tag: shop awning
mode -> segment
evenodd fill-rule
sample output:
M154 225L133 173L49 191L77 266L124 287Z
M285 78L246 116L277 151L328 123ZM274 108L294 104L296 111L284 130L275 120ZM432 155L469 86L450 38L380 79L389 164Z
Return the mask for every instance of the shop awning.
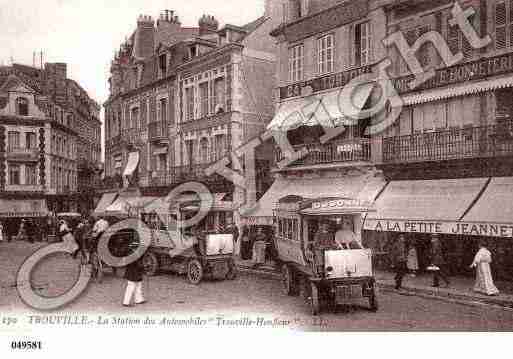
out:
M109 213L110 212L114 212L128 214L132 210L138 211L142 211L146 206L157 199L157 197L149 197L143 196L145 197L119 197L110 205L106 208L105 212Z
M245 221L249 224L271 224L275 206L279 199L288 195L295 195L310 199L326 197L335 197L356 199L364 201L372 202L378 193L382 190L386 183L383 178L364 175L353 175L330 178L292 179L278 178L260 200L257 204L256 209L252 212L245 215Z
M372 91L374 86L373 84L365 84L354 88L350 92L350 98L341 98L342 89L339 89L321 94L303 97L283 102L278 109L275 116L267 128L270 129L287 131L302 126L313 126L321 123L326 127L332 127L351 124L355 122L355 118L364 106Z
M127 164L123 173L123 176L130 176L133 174L137 167L139 163L139 152L130 152L128 158Z
M475 201L487 182L487 178L469 179L424 180L414 181L391 181L384 191L376 201L375 205L377 212L369 213L365 221L364 228L368 230L393 231L401 232L444 233L445 223L457 223Z
M421 91L414 93L402 96L402 98L404 105L412 105L450 98L455 97L475 94L483 92L490 91L502 88L513 87L513 75L484 81L482 81L460 84L460 85L437 89Z
M48 211L47 207L46 200L42 199L22 200L14 200L0 199L0 217L40 217L48 215Z
M116 193L107 193L103 194L98 204L93 213L101 213L105 211L107 207L111 205L114 201L118 195L116 191Z
M504 223L513 224L513 177L493 177L486 189L476 203L464 217L463 222L477 222L500 223Z

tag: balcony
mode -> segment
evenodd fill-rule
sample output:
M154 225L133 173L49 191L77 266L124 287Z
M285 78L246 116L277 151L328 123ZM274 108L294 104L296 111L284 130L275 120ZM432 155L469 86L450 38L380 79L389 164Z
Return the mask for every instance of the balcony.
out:
M509 120L496 125L480 127L458 128L428 133L422 133L383 139L383 162L387 164L422 162L477 158L489 158L513 155L513 122Z
M7 160L19 161L28 162L34 162L38 161L39 157L39 150L35 148L27 148L11 147L7 149L6 156Z
M152 141L157 141L168 140L169 137L168 124L167 122L151 122L148 126L148 132L149 140Z
M143 144L146 139L145 130L137 128L130 129L121 130L121 134L119 134L106 140L106 147L110 148L120 146L126 145Z
M201 181L206 182L221 181L220 175L215 174L209 177L205 173L205 169L213 164L210 164L198 164L190 166L180 166L174 167L166 171L154 171L151 176L141 176L139 182L140 186L147 187L154 187L167 186L189 181Z
M324 144L316 143L298 145L293 147L296 152L302 151L306 151L306 155L292 164L288 167L305 166L311 166L331 164L366 162L370 161L371 148L369 139L362 138L357 139L333 141ZM276 154L276 162L280 162L286 158L279 147Z

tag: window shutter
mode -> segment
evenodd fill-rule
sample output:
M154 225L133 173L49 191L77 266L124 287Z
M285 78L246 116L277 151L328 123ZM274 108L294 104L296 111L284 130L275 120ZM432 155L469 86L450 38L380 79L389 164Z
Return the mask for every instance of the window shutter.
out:
M430 63L430 50L429 43L425 43L419 50L419 61L422 67L427 67ZM430 31L430 30L429 26L424 26L419 28L418 33L418 38L419 38L426 33Z
M509 15L509 46L513 46L513 1L511 0L510 0Z
M501 2L496 4L495 9L495 39L496 49L504 49L506 46L506 6L505 2Z
M350 66L355 66L356 59L355 52L356 51L355 46L355 27L354 25L350 25L348 29L348 33L349 53L349 62Z
M373 44L374 44L372 40L373 39L372 22L369 21L367 27L367 32L368 30L367 37L367 43L368 59L368 63L372 63L373 59Z
M453 26L451 26L448 21L447 24L447 41L449 48L454 56L458 51L459 53L459 29L457 25Z

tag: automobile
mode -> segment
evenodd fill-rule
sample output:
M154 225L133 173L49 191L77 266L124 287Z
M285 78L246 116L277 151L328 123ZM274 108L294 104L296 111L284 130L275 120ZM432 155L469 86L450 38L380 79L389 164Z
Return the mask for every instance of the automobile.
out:
M204 230L204 223L200 222L192 228L172 228L170 218L176 221L192 218L197 208L195 201L177 201L171 205L163 204L166 209L168 218L167 223L162 223L162 219L153 210L142 215L143 221L147 223L151 232L151 244L143 258L143 263L148 275L154 275L161 271L166 270L187 276L188 281L192 284L197 285L205 278L216 279L226 279L231 280L236 278L237 272L233 256L234 244L233 234L221 233Z
M347 198L326 198L310 199L297 196L287 196L280 199L275 207L274 216L275 235L274 240L281 272L284 294L294 296L302 293L310 307L312 315L317 315L325 308L334 308L339 305L353 304L363 301L367 302L371 311L378 311L378 303L375 278L373 274L371 249L364 249L361 243L361 231L364 214L373 210L370 204ZM343 224L352 242L344 248L340 247L334 239L334 231L328 232L327 237L333 236L333 247L321 248L316 243L316 234L321 226L332 229Z

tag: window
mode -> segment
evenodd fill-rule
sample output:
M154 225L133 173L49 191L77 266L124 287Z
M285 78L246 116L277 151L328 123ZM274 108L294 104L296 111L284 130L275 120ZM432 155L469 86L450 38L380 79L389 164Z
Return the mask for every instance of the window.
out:
M513 19L513 1L507 0L503 1L498 1L495 6L495 46L497 50L503 49L509 46L513 45L513 24L511 24Z
M24 116L28 116L29 114L29 107L28 100L25 98L21 97L16 99L16 109L17 115Z
M215 160L219 160L225 155L226 149L226 136L224 135L216 135L215 138Z
M201 162L204 163L208 163L209 161L209 156L208 139L206 138L202 138L200 142L200 154Z
M20 147L20 133L15 131L9 131L8 134L8 145L10 150L12 150L16 149Z
M160 98L160 121L165 123L166 121L167 123L167 100L166 98L162 98L161 100Z
M10 164L9 167L9 181L10 185L20 185L20 166L15 164Z
M186 107L186 117L187 121L194 120L194 91L193 87L190 87L185 89L185 93L186 101L185 99Z
M167 55L165 54L163 54L159 56L159 66L161 78L166 76L167 72Z
M167 169L167 155L165 154L159 154L158 157L157 166L157 170L160 171L166 171Z
M367 65L370 61L371 45L371 41L370 26L369 22L364 22L354 26L354 64L357 66Z
M447 43L452 53L455 54L461 51L466 59L472 57L473 53L473 49L472 47L458 25L451 26L448 21L447 26ZM472 23L473 18L469 19Z
M207 116L209 114L208 107L208 99L209 101L208 92L208 82L204 82L199 85L200 98L201 114L202 118L203 117Z
M26 165L25 168L25 184L28 185L35 185L37 184L36 175L36 166L34 165Z
M139 109L138 107L134 107L131 111L131 128L139 128Z
M26 148L29 149L35 149L36 147L36 134L32 132L28 132L27 134L26 132Z
M223 78L218 78L214 80L212 94L213 92L213 101L211 101L213 107L212 112L213 113L217 114L224 111L225 105L225 79Z
M295 82L303 80L304 53L304 45L302 44L289 48L289 79L291 82Z
M333 71L333 63L334 37L331 33L318 39L318 70L319 74L329 73Z

